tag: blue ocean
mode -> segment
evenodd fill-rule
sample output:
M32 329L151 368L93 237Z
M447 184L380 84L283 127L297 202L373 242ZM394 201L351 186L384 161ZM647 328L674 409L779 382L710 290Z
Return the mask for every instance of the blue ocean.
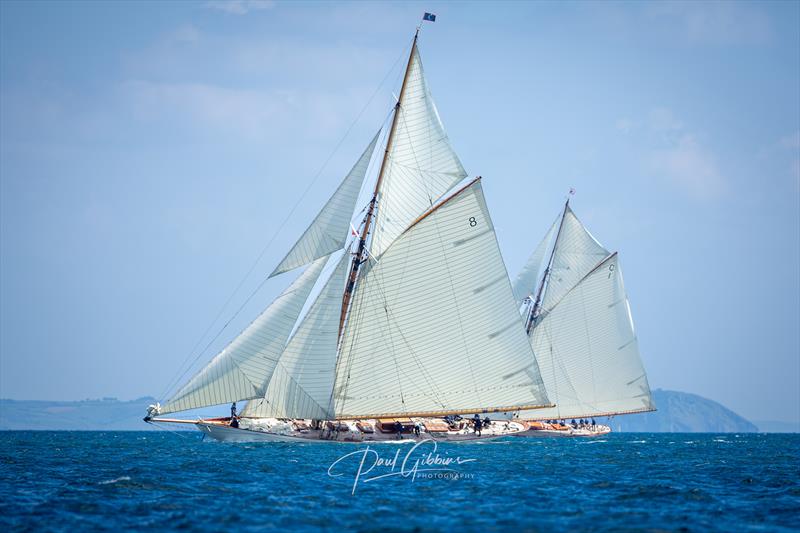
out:
M616 434L594 439L529 439L517 438L469 444L420 443L356 445L343 443L277 444L227 444L202 440L199 433L162 431L158 432L0 432L0 529L62 531L116 529L297 531L326 529L340 531L549 531L569 529L595 531L800 531L800 435L738 434Z

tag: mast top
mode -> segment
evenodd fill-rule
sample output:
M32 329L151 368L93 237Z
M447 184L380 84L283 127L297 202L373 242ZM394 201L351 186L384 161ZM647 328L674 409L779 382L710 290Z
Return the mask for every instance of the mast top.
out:
M575 190L573 187L570 187L566 200L566 206L568 206L570 201L571 197L574 196L576 191Z

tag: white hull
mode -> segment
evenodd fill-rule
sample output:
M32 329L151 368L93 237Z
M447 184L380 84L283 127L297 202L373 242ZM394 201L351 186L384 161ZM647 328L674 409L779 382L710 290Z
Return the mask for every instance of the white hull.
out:
M396 434L375 432L370 434L346 431L342 432L332 432L325 430L290 431L279 432L270 430L237 428L215 422L206 422L201 420L195 423L198 429L207 436L221 442L335 442L399 444L412 443L424 440L432 440L448 442L467 442L489 440L517 434L524 432L524 425L514 422L493 422L489 428L478 435L471 429L456 431L430 433L422 431L418 438L411 434L403 434L403 439L398 439Z
M558 438L581 437L597 437L611 433L611 427L604 425L597 425L592 428L588 427L578 428L569 428L565 430L549 429L539 429L529 428L514 435L521 437L549 437Z

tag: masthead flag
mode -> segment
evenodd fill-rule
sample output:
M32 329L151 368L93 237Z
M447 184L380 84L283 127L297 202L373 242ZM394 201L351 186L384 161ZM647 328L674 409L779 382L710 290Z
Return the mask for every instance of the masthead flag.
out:
M431 13L426 12L423 16L423 21L426 21L435 22L436 18L436 15Z

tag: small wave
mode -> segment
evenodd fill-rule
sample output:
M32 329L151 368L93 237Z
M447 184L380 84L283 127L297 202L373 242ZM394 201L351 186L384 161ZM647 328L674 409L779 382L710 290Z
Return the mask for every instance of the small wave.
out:
M99 482L98 484L101 485L105 485L117 483L123 481L130 481L131 478L128 476L122 476L117 478L109 480Z
M645 443L648 441L644 440L638 440L634 441L629 441L629 443Z
M713 439L714 442L718 442L727 443L730 442L724 439Z
M587 441L584 443L582 444L604 443L609 442L606 440L589 440L591 441ZM643 440L642 442L644 442Z

